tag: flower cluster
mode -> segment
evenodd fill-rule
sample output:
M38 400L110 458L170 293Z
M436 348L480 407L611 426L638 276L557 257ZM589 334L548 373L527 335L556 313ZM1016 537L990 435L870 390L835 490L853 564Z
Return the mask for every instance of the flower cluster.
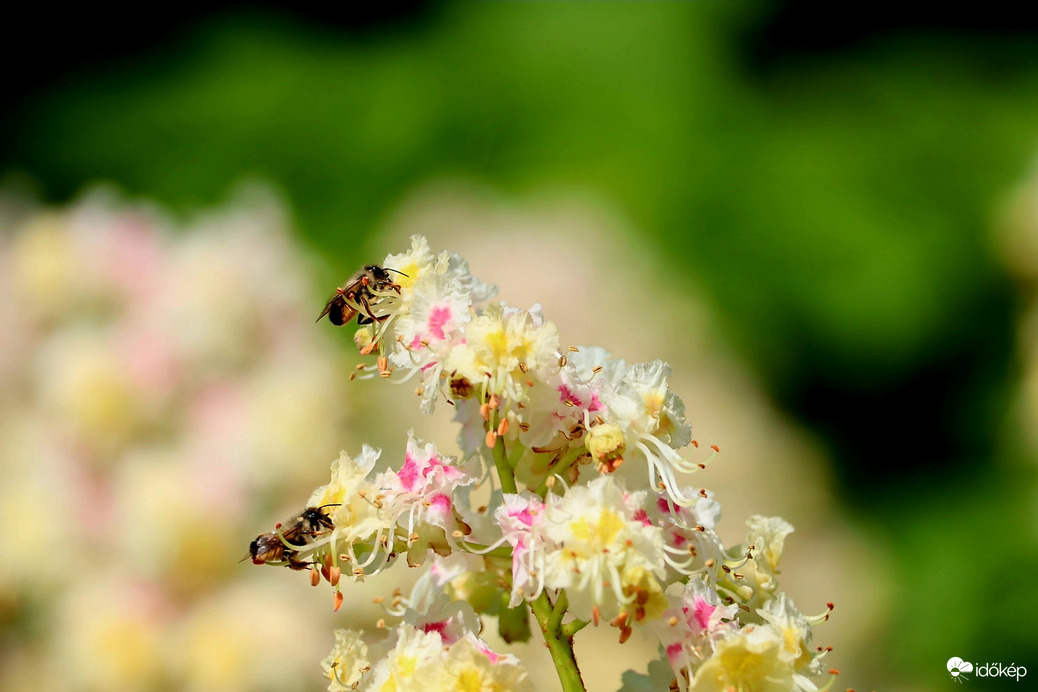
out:
M313 487L298 468L337 450L351 401L327 382L344 378L330 334L301 329L313 320L312 265L292 242L280 205L268 195L244 191L232 204L177 223L156 209L99 189L67 207L49 209L11 195L0 197L0 511L7 557L0 565L0 689L163 689L302 690L323 620L296 620L307 594L281 593L265 575L241 575L242 540L286 492L302 494Z
M617 629L621 644L636 631L658 640L670 675L664 683L681 690L816 690L826 648L811 648L812 625L828 617L831 604L819 616L805 617L777 586L778 564L791 526L780 518L750 517L746 544L725 547L715 531L721 508L709 490L688 485L688 475L703 469L718 450L701 457L681 400L669 387L670 367L660 360L629 365L596 347L562 347L557 330L536 305L526 310L490 300L496 290L473 277L466 262L452 252L434 253L424 238L415 235L407 252L387 256L382 264L340 290L349 314L359 314L355 344L376 361L360 368L359 377L414 383L423 413L441 404L453 406L461 455L450 458L411 435L401 464L376 473L378 452L366 446L355 461L345 454L333 465L331 482L313 493L304 512L321 519L274 532L288 557L268 561L310 571L315 586L323 577L336 588L336 608L342 602L340 577L373 575L402 553L410 564L430 567L409 599L398 595L388 612L405 619L379 646L353 632L339 631L335 650L324 663L331 689L398 690L416 678L453 689L519 689L524 675L516 660L490 652L477 638L477 624L451 635L433 613L448 597L476 616L495 616L504 641L526 639L528 609L537 618L566 690L584 689L572 650L572 638L583 626L605 622Z
M420 616L414 611L407 612L402 623L389 634L370 644L363 639L363 633L338 629L334 649L321 663L331 691L425 689L433 691L453 692L457 690L507 690L513 692L525 692L532 689L525 670L513 655L494 653L486 643L478 638L479 619L467 603L456 601L446 605L442 599L427 613Z

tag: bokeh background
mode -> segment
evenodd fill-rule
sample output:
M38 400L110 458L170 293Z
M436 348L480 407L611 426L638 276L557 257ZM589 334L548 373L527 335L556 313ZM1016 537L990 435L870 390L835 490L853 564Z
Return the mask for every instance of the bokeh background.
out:
M312 323L328 292L359 265L401 250L414 231L460 253L513 304L543 303L567 343L604 345L631 361L667 358L699 438L718 443L725 454L698 482L716 490L724 507L721 535L736 542L749 513L783 514L798 528L787 544L783 583L807 613L838 605L816 642L833 645L838 689L946 689L948 658L1037 667L1038 554L1038 44L1035 24L1018 9L930 13L881 5L842 17L818 2L769 3L412 3L353 9L180 5L158 24L75 7L57 15L27 8L33 41L0 45L6 70L0 105L0 415L0 546L0 689L320 689L317 662L331 646L331 628L377 619L369 600L387 586L369 582L333 617L327 592L309 589L300 575L236 564L253 536L295 510L338 452L367 442L398 453L409 426L450 448L443 421L421 421L407 393L344 377L357 359L347 332ZM600 674L592 689L615 690L624 667L644 668L652 649L595 632L577 655ZM973 680L975 689L1005 689L1011 682Z

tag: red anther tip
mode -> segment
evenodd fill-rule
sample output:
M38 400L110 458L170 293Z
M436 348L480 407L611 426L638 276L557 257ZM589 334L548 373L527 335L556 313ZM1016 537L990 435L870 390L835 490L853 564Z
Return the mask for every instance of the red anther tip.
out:
M839 675L839 670L834 668L831 669L827 672L831 675Z
M835 607L833 602L827 602L827 604L826 604L829 610L833 610Z
M341 591L336 591L334 598L334 611L337 612L341 607L343 603L344 599L343 595Z
M711 445L711 450L712 448L715 452L719 452L719 447L716 445Z
M692 441L691 439L691 443L694 447L698 448L699 444L698 445L698 441L693 439Z

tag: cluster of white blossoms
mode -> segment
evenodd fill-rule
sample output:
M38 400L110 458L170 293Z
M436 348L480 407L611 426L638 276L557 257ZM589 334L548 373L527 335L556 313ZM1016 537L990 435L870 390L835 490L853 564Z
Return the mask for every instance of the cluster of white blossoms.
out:
M408 252L386 256L375 281L359 278L336 294L361 319L355 342L376 361L359 369L360 377L414 383L423 413L445 404L454 407L461 455L451 458L411 436L399 470L374 471L379 452L367 446L355 461L345 454L333 464L331 482L315 491L297 525L260 537L253 547L253 560L310 569L315 586L323 576L336 588L336 608L342 601L340 575L371 576L404 553L410 565L429 569L408 599L398 595L387 611L403 620L374 641L354 632L339 631L333 652L323 664L331 689L397 690L419 681L433 689L525 689L525 674L514 657L493 653L479 640L481 616L496 616L505 642L529 638L528 610L537 618L566 690L584 689L572 650L572 637L588 623L616 626L622 644L636 631L658 639L666 674L655 664L647 676L624 676L631 689L802 691L816 691L826 648L811 646L812 625L829 617L830 603L814 618L803 615L777 585L778 564L791 526L780 518L750 517L745 545L724 546L715 530L721 507L709 491L684 484L687 474L701 470L718 450L699 460L682 400L669 389L670 366L660 360L628 365L600 348L561 347L557 330L536 305L528 310L489 301L496 289L473 278L465 261L453 253L433 253L424 237L414 236ZM452 619L439 617L446 598L455 604ZM262 549L267 543L279 549L268 555Z
M292 617L306 606L306 592L281 593L265 574L241 574L242 540L288 494L305 497L314 481L299 474L300 466L337 452L352 403L345 388L327 386L349 375L337 359L335 335L319 329L286 329L286 325L313 323L313 264L296 244L278 199L260 190L243 189L228 205L177 218L153 206L100 188L62 207L45 206L0 188L0 509L5 557L0 566L0 691L32 689L97 690L303 690L328 612L302 621ZM60 555L62 569L46 567L48 555Z

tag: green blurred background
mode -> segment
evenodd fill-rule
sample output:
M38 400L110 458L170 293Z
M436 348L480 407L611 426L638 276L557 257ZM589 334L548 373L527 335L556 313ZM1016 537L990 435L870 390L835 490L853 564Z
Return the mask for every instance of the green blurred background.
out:
M1038 603L1030 578L1038 569L1035 461L1017 408L1023 363L1017 336L1029 285L1011 274L994 241L1015 189L1029 177L1038 149L1038 27L1018 10L946 13L939 18L887 4L855 10L872 16L838 16L824 4L794 0L771 3L421 3L335 10L304 6L294 11L230 4L216 10L185 5L153 25L76 8L59 22L39 9L32 49L8 43L0 132L0 170L9 182L59 204L99 179L183 211L219 202L241 178L260 178L282 189L305 242L327 258L327 286L384 249L373 235L398 201L425 180L469 178L516 199L546 189L571 190L603 200L640 232L636 244L660 269L647 275L615 277L638 293L699 291L709 299L726 342L762 381L770 398L821 440L833 461L845 512L889 544L896 558L894 626L873 653L895 679L926 689L950 685L942 667L950 656L1028 665L1038 676L1038 637L1031 630Z

